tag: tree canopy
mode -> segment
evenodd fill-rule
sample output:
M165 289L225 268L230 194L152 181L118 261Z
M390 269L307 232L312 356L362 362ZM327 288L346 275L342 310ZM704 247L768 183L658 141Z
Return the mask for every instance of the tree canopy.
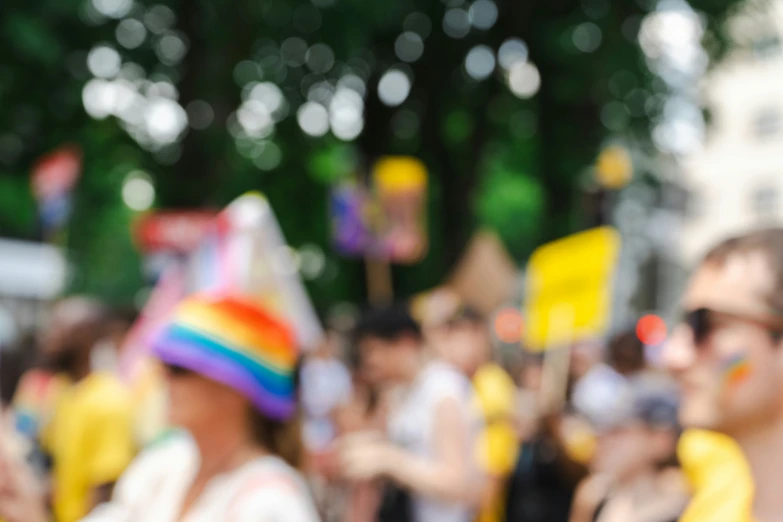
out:
M692 11L708 43L721 42L722 20L737 0L654 1L564 0L403 0L369 2L365 0L42 0L35 2L8 0L1 9L4 59L0 65L0 235L35 238L39 229L29 185L30 166L43 154L65 143L78 143L85 160L65 241L77 266L73 287L119 300L130 300L142 283L139 261L127 232L136 212L123 202L123 187L129 176L145 176L156 187L155 208L220 207L247 190L262 190L269 198L291 246L325 251L325 264L308 283L317 304L361 299L365 291L362 263L339 258L330 247L327 196L330 184L344 177L366 174L374 159L391 153L421 157L430 171L429 256L416 266L394 268L397 291L406 294L432 286L451 268L478 225L496 229L513 256L521 263L536 245L582 227L584 210L580 197L602 146L616 139L651 148L650 129L660 119L671 86L654 66L657 42L639 46L640 29L657 11Z

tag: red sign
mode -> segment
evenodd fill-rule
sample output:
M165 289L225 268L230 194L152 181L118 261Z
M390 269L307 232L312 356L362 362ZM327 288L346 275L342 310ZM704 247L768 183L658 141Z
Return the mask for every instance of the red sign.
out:
M139 247L145 253L160 251L172 251L188 253L194 250L198 246L214 224L216 213L207 211L187 211L183 212L169 211L146 214L137 220L134 227L134 236Z
M46 201L56 197L64 195L71 191L76 184L81 173L82 157L80 150L73 146L65 146L41 158L33 169L31 182L34 195L40 201Z

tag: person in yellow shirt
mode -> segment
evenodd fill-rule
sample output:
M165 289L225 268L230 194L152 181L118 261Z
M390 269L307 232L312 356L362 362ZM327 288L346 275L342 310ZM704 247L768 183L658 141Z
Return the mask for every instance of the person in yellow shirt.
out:
M520 443L513 421L516 410L516 386L506 371L495 363L486 363L473 376L473 382L479 407L484 417L486 425L480 437L478 445L479 462L491 480L483 507L478 518L478 522L500 522L505 519L505 491L507 482L516 464L519 453Z
M717 505L689 518L689 522L707 522L723 520L748 520L752 517L758 522L779 521L783 515L783 495L779 494L783 476L783 227L752 232L726 240L710 250L692 275L682 300L683 317L663 349L662 361L681 383L682 395L679 416L684 427L704 429L724 434L736 440L743 454L753 480L752 501L745 501L750 495L742 464L731 458L718 459L717 473L706 473L701 485L724 493L713 497ZM731 488L720 482L727 480L736 487ZM733 476L732 466L741 472Z
M486 322L479 312L464 304L454 301L452 310L441 310L440 320L431 322L427 327L429 340L442 357L465 373L472 381L475 393L475 407L483 419L484 425L479 435L476 448L477 461L488 480L483 496L482 505L477 518L477 522L500 522L505 519L505 491L507 482L516 465L520 444L514 424L516 409L516 387L512 379L502 367L492 361L492 345Z
M52 460L52 501L56 522L74 522L80 520L97 504L109 499L112 487L135 455L136 447L133 432L134 411L131 394L115 376L109 373L92 373L91 368L91 356L93 348L102 336L105 316L101 304L87 298L70 298L58 302L53 308L50 323L41 340L42 357L45 366L66 378L68 383L58 394L51 420L42 430L41 444Z
M751 474L740 447L733 439L718 433L702 430L693 429L685 432L680 439L677 452L681 467L693 491L692 500L679 522L750 522L753 494L753 486Z

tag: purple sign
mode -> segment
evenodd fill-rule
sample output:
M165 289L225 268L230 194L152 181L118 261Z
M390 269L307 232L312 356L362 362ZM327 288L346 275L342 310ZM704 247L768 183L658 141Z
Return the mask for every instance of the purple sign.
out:
M365 216L367 209L367 199L363 190L356 183L344 183L333 188L330 195L330 211L334 243L335 247L343 256L360 256L365 254L371 239Z

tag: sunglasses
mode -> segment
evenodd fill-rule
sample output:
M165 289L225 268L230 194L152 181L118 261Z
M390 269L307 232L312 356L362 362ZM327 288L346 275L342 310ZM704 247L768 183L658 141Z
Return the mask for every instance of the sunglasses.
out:
M176 365L168 364L164 364L164 369L167 375L171 377L181 377L190 375L194 373L190 370Z
M693 334L695 345L703 345L719 325L727 320L742 322L755 325L767 331L776 343L783 338L783 316L777 315L758 315L744 312L717 310L709 308L699 308L684 313L681 323L689 327Z

